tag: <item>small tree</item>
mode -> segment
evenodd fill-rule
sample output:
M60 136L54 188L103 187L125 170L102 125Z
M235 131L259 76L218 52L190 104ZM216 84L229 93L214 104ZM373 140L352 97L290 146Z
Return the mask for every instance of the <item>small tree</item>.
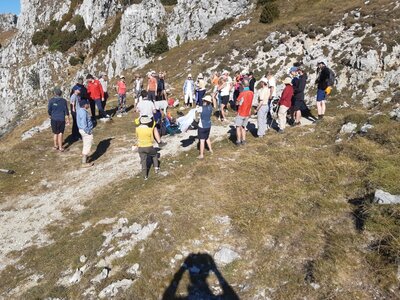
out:
M144 50L147 56L154 55L159 55L163 53L168 51L169 49L167 36L164 34L153 43L148 45L144 48Z
M278 6L274 3L271 2L264 5L260 16L260 22L263 23L272 23L275 19L279 18L280 12Z
M28 75L28 84L34 89L32 90L36 90L40 89L40 78L39 74L36 70L32 69Z

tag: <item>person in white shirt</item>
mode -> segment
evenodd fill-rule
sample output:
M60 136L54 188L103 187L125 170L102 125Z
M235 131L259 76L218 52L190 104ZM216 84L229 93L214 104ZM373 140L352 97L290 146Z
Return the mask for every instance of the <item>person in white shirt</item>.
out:
M140 100L141 96L141 92L143 89L143 80L140 75L136 74L135 76L134 87L134 92L135 98L134 103L136 107L137 104Z
M142 100L137 104L136 111L140 113L138 114L141 116L146 116L153 117L153 115L156 111L156 108L153 102L147 98L147 92L146 90L142 90L141 95Z
M258 106L256 110L258 121L258 129L257 133L258 137L263 137L265 134L267 129L267 117L269 110L270 89L268 85L268 81L266 78L262 78L260 82L261 82L262 88L258 91L259 102Z
M103 89L104 93L104 101L103 99L102 104L103 110L105 110L106 104L109 97L108 90L108 78L107 74L103 73L102 73L99 80Z
M233 84L233 80L232 79L229 75L229 71L224 71L222 76L223 80L221 81L223 81L222 85L219 86L218 90L220 91L221 99L221 106L220 111L221 117L221 121L223 121L226 119L224 110L227 106L229 102L230 98L230 92L232 88Z

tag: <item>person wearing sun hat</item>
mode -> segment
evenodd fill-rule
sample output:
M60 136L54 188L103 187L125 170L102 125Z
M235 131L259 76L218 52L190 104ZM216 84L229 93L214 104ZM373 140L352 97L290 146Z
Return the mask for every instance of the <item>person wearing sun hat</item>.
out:
M278 114L278 124L279 128L278 132L283 133L285 129L286 125L286 118L287 112L290 108L292 104L292 99L294 92L292 85L292 78L288 77L282 82L286 85L283 91L280 99L278 103L279 107Z
M213 152L209 136L210 136L211 127L212 123L211 122L211 118L213 111L212 104L216 105L213 100L213 99L210 95L206 95L203 99L203 105L197 109L199 113L200 111L200 115L198 129L198 136L200 143L200 155L197 157L202 160L204 157L205 144L207 143L208 148L211 154Z
M188 74L187 78L185 81L183 86L184 102L186 106L187 107L191 107L193 103L193 97L195 88L195 84L192 78L192 74Z
M155 123L150 116L143 115L139 119L139 125L136 129L137 143L138 151L141 163L143 177L146 181L148 178L147 157L151 157L153 162L156 174L160 171L158 157L157 149L153 147L153 141L156 140L160 147L165 145L165 143L162 143L160 137L156 128L155 127Z

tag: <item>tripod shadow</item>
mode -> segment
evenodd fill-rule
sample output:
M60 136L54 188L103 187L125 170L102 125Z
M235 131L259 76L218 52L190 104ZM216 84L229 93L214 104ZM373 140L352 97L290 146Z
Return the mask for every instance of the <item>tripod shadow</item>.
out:
M226 281L218 269L213 259L209 254L203 253L196 253L198 254L191 253L185 260L181 267L175 274L173 279L168 287L165 291L162 298L164 300L178 300L201 299L220 299L239 300L238 296L230 285ZM187 287L187 296L177 295L179 285L186 271L188 272L190 282ZM211 273L214 273L217 279L220 290L223 292L215 295L208 284L207 280Z
M186 139L181 140L180 142L182 147L186 148L187 147L188 147L194 143L197 137L197 134L196 136L192 135L190 136Z

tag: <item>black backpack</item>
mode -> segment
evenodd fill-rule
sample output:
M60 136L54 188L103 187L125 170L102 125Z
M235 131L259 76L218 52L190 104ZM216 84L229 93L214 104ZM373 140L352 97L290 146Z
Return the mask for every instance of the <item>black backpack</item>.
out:
M333 86L337 83L336 76L334 72L333 73L332 69L328 68L327 69L329 73L329 76L327 80L327 85L332 87Z

